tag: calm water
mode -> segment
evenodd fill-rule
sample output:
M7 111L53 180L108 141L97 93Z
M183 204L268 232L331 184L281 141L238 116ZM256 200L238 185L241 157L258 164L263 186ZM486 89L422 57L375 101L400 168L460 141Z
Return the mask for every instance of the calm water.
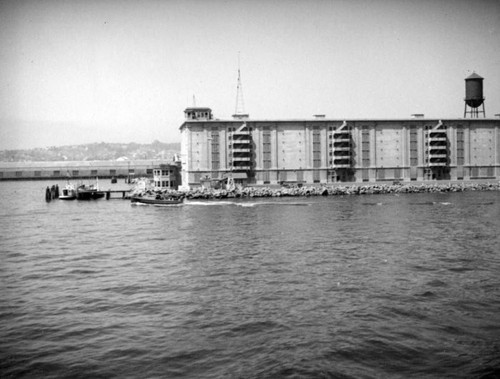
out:
M267 199L191 203L175 207L133 206L126 200L78 202L44 201L45 182L0 182L1 203L0 220L0 377L163 378L303 378L500 377L500 192L475 192L444 194L372 195L344 197Z

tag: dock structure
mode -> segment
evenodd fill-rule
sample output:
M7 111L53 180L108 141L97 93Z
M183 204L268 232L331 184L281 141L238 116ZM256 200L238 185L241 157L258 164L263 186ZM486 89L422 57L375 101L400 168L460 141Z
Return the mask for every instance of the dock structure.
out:
M153 176L153 168L165 163L163 160L133 160L129 161L56 161L34 162L0 162L0 180L59 180L63 179L79 180L91 177L108 178L113 178L128 181L134 178L149 176Z
M105 191L101 191L105 193L105 196L106 200L115 199L130 199L130 190L109 190ZM118 196L113 196L116 195Z

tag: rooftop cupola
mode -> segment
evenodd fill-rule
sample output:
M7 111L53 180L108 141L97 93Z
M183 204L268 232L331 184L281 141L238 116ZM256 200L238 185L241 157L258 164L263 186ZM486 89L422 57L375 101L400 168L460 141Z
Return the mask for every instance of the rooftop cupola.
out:
M186 120L202 120L200 121L208 120L212 120L212 111L210 108L204 107L189 107L184 110Z

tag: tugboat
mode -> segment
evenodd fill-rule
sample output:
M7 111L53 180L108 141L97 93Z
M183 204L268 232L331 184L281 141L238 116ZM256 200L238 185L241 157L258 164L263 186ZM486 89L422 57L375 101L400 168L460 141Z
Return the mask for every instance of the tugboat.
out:
M183 203L183 197L169 196L165 197L159 194L158 195L134 196L131 197L131 203L136 204L138 203L152 205L179 205Z
M63 187L61 192L59 195L59 199L64 200L73 200L77 198L77 193L75 188L74 185L68 182L65 187Z
M83 184L79 185L76 190L76 198L79 200L90 200L102 198L105 196L105 192L99 190L98 181L96 178L96 184L91 184L87 185Z

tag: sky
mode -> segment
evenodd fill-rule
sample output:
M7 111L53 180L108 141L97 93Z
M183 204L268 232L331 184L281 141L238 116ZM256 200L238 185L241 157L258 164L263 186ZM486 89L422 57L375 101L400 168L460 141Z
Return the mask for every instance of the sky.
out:
M245 110L254 119L309 119L315 114L325 114L327 118L406 118L417 112L433 118L463 118L465 89L464 79L474 71L483 77L486 117L500 113L500 0L235 0L119 0L0 0L0 149L18 149L98 142L123 143L179 142L185 107L194 105L211 107L215 118L228 119L235 113L238 72L240 66Z

